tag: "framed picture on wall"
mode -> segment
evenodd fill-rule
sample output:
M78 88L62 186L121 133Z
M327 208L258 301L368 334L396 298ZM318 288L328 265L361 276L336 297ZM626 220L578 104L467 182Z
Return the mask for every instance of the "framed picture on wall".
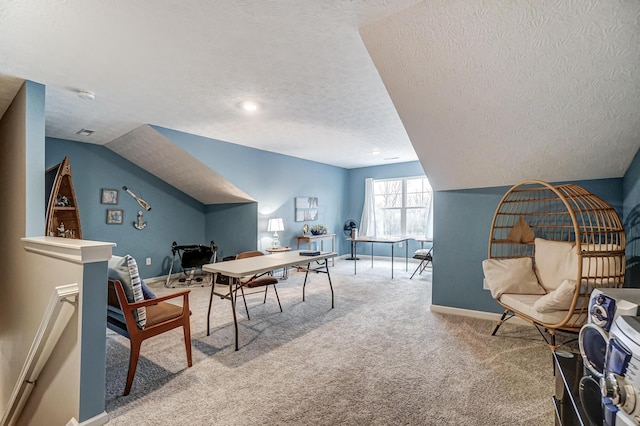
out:
M318 197L295 197L295 221L297 222L314 221L318 219Z
M123 222L123 210L119 209L107 209L106 223L109 224L122 224Z
M101 203L104 204L110 204L114 205L118 203L118 190L114 189L109 189L103 188L101 194Z

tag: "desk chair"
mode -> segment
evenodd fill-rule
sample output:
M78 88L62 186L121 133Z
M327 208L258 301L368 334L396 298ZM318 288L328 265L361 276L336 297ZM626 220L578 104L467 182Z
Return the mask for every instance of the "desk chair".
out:
M256 275L239 280L236 284L234 295L237 299L237 293L239 289L242 295L248 319L250 320L250 318L245 296L250 294L259 293L259 291L256 291L245 293L244 288L253 289L261 287L264 287L264 298L263 303L266 303L267 292L270 285L272 285L277 299L280 310L282 313L282 309L276 287L278 280L271 275L262 274L260 275ZM247 251L239 253L236 257L236 259L241 259L265 255L260 251Z
M432 260L433 246L428 249L419 249L415 251L412 258L421 260L418 266L414 271L410 278L412 279L416 272L420 271L419 274L421 274L424 270L431 262L432 265Z

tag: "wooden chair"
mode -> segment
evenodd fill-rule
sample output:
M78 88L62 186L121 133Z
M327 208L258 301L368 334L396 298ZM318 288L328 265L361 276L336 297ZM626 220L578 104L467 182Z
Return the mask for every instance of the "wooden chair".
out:
M278 280L271 275L263 274L261 275L254 275L254 276L241 279L237 284L234 292L237 297L237 292L239 289L242 295L248 319L250 319L249 313L246 301L245 294L249 295L250 294L258 293L258 291L247 293L244 290L245 287L252 289L264 287L264 296L263 303L266 303L266 301L268 286L272 285L277 299L280 310L282 313L282 309L276 287ZM237 254L236 259L241 259L265 255L260 251L246 251Z
M121 283L117 280L108 280L108 296L107 327L129 339L131 348L129 367L125 389L123 395L128 395L130 391L136 370L140 352L141 343L147 339L178 327L183 327L185 345L188 367L192 367L192 361L190 327L190 315L188 294L191 290L184 290L168 295L133 303L129 303ZM142 329L138 327L133 311L144 306L146 310L146 325ZM165 301L168 300L181 297L183 301L182 307Z

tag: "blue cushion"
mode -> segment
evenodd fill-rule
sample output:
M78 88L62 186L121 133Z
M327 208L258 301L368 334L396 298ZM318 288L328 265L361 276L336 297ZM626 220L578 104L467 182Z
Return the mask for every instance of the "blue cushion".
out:
M147 299L152 299L156 298L156 296L141 278L141 287L144 299L149 300Z

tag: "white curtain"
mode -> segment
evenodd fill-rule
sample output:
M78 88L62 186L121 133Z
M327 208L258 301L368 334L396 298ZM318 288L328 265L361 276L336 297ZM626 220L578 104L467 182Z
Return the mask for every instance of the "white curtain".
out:
M427 207L427 215L426 213L427 220L425 233L425 237L428 238L433 238L433 216L434 194L432 191L429 204Z
M374 188L374 178L365 178L365 193L363 210L360 222L360 226L358 231L359 235L370 236L376 236L375 223L375 211Z

